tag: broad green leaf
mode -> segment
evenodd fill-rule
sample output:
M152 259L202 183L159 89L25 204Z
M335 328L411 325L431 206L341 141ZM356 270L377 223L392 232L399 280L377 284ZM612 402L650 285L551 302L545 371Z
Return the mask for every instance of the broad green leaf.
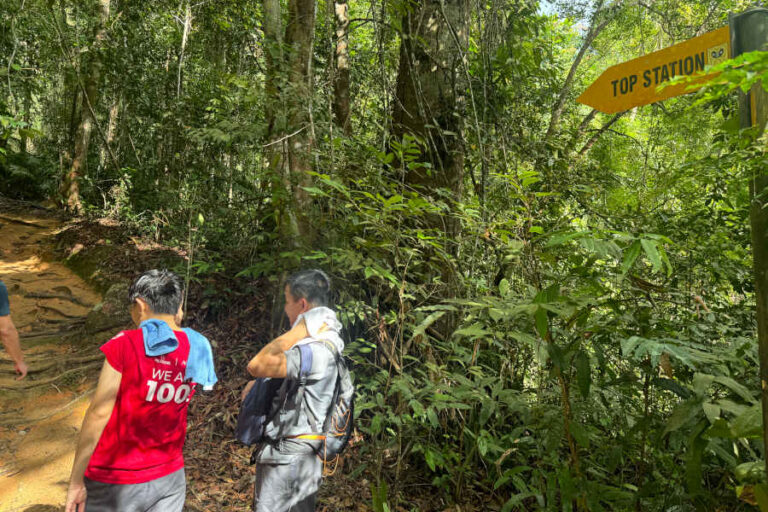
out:
M759 437L762 433L762 411L760 403L757 403L750 408L731 422L731 429L734 436L738 438L744 438Z
M725 376L715 376L714 381L725 386L738 395L743 399L749 403L753 403L757 400L753 396L751 392L744 386L733 379L729 377Z
M585 352L581 351L575 357L576 374L578 386L581 393L584 398L588 397L589 392L592 380L591 379L590 358Z
M762 459L758 461L751 461L740 464L733 469L734 475L740 481L764 479L765 471L765 463Z
M700 373L695 373L692 382L693 390L699 395L704 395L710 387L716 378L712 375Z
M316 196L328 196L328 194L321 189L317 187L309 186L305 187L300 187L311 195Z
M754 489L755 493L755 498L757 502L761 512L768 512L768 484L764 483L760 483L755 485Z
M721 410L719 406L710 402L703 402L702 407L704 413L710 423L714 424L717 419L719 418L720 414L720 410Z
M546 247L551 247L564 244L569 241L585 235L587 233L579 232L568 232L564 233L553 234L545 246Z
M687 452L686 469L686 481L689 493L694 495L702 492L703 465L702 464L704 451L710 441L698 435L694 435ZM697 428L703 428L698 425Z
M589 449L590 445L589 435L587 431L582 425L577 422L570 422L570 428L571 434L578 445L585 449Z
M480 323L476 323L470 326L456 330L453 334L455 336L466 336L471 338L475 338L487 336L491 334L483 328L485 327Z
M697 400L689 400L680 404L672 413L663 432L664 434L675 431L695 418L701 410L701 403Z
M726 399L717 400L717 404L720 406L721 410L737 416L741 415L749 409L749 407L742 404L738 404L730 400Z
M641 244L644 251L649 260L651 261L654 271L660 271L662 263L660 255L657 248L657 243L654 241L646 239L641 239Z
M509 482L513 476L526 471L528 471L532 468L528 466L517 466L505 471L500 478L495 481L494 486L494 490L495 490Z
M622 273L625 274L631 269L638 257L641 251L641 246L640 241L634 241L625 252L624 257L622 261Z
M535 319L535 325L538 333L542 339L546 339L548 331L548 323L547 312L544 308L538 307L534 315Z
M445 315L445 311L438 311L430 314L414 329L412 337L415 338L424 334L427 328L429 328L432 324Z

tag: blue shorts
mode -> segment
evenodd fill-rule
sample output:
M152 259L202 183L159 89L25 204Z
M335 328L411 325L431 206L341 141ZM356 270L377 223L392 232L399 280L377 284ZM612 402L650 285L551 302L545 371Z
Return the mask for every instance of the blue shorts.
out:
M4 283L0 280L0 316L6 316L10 315L10 307L7 289Z

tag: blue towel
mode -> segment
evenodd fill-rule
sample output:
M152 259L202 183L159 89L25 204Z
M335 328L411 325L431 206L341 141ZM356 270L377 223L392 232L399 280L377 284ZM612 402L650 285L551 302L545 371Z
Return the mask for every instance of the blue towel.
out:
M182 328L187 335L190 345L190 349L185 378L202 385L204 390L211 390L214 384L218 381L215 371L212 350L208 339L200 333L190 328Z
M174 351L178 346L178 341L173 331L167 323L161 320L155 319L149 319L141 323L140 327L142 331L146 356L155 357L164 355Z
M185 378L202 385L204 390L211 390L213 386L218 380L214 369L212 350L209 341L201 334L191 328L182 328L188 337L190 348L186 369ZM149 319L140 324L142 332L146 356L154 357L161 356L172 352L178 348L178 341L173 331L166 322L156 319Z

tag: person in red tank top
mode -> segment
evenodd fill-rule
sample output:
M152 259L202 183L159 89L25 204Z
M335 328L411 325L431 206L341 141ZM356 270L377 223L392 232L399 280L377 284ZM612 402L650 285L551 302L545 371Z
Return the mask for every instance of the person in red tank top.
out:
M131 317L139 329L122 331L100 348L106 357L93 399L84 419L73 464L66 504L66 512L147 511L182 512L186 490L182 449L186 436L187 409L196 384L184 377L190 350L189 340L178 324L181 320L182 281L175 273L165 270L151 270L143 274L134 282L129 291ZM164 351L151 343L167 343Z

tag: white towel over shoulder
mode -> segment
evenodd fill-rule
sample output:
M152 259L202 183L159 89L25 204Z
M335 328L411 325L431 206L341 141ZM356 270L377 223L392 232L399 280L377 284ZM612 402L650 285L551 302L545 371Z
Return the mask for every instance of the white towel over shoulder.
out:
M303 319L305 322L310 338L319 339L326 339L333 342L340 354L344 351L344 343L340 335L342 326L336 315L335 311L327 307L316 307L299 315L295 321L294 326L298 324ZM327 327L328 331L319 332L323 325Z

